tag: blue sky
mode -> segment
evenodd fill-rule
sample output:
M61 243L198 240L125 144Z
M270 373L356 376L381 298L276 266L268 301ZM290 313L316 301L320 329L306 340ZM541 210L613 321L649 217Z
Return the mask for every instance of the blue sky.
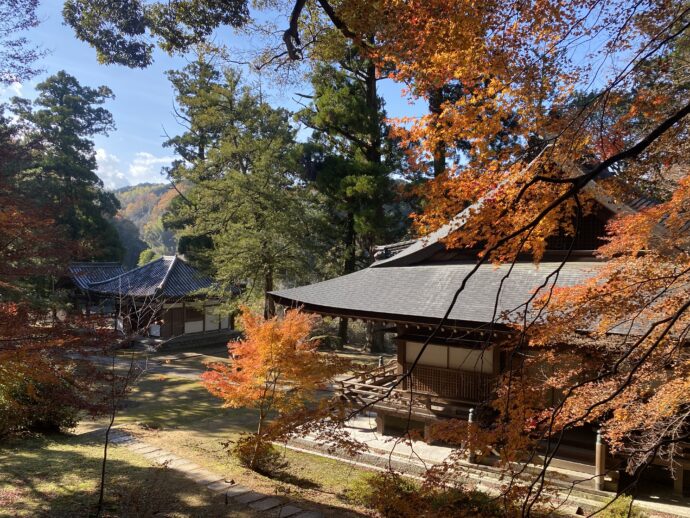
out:
M108 85L116 97L106 105L113 114L117 128L107 136L96 136L95 141L100 175L108 189L145 182L160 182L166 180L159 171L174 158L171 150L162 146L166 132L173 135L181 130L173 116L173 91L165 75L166 70L183 67L187 62L183 56L171 57L157 50L153 66L143 70L111 65L107 66L98 64L94 50L74 37L71 29L63 24L61 14L61 0L43 0L39 9L41 25L27 34L30 39L48 52L39 65L45 70L37 77L25 84L15 84L5 88L0 87L0 103L16 95L33 98L35 85L48 76L63 69L76 77L82 84L91 86ZM380 82L380 91L385 100L389 115L393 117L416 115L423 111L423 103L412 105L400 95L400 86L386 80ZM292 100L292 91L268 91L272 103L293 109L297 106ZM246 36L231 35L228 28L228 34L222 37L243 47L247 45ZM305 85L294 89L304 93L309 88Z

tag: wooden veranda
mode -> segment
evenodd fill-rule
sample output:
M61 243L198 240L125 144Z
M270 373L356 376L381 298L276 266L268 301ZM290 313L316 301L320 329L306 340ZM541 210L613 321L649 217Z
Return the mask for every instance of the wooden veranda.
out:
M408 377L399 372L398 363L394 360L385 365L340 381L337 389L338 395L354 408L368 408L382 414L406 418L411 412L416 421L431 422L443 418L468 419L470 409L489 398L494 382L492 375L423 366L416 366ZM411 365L406 365L407 369L411 369Z

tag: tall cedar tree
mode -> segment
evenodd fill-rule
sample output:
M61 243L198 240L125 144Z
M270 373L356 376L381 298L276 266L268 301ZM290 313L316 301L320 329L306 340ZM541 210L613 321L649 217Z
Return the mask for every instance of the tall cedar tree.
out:
M112 115L103 105L113 94L105 85L97 88L82 86L75 77L61 71L35 86L39 96L33 101L16 97L12 99L11 109L23 124L23 138L28 141L41 142L41 150L35 153L31 165L18 175L18 181L23 191L30 192L38 199L48 200L58 223L69 228L69 238L79 245L78 259L120 259L123 252L117 232L112 221L120 205L113 194L104 190L102 181L96 173L97 166L92 136L105 133L114 128Z
M177 229L180 251L189 254L191 259L211 270L222 286L247 284L247 294L262 295L274 289L277 282L294 282L301 276L309 274L311 214L315 209L299 176L295 150L295 130L290 126L288 111L272 108L248 87L242 85L239 74L231 69L216 71L203 56L180 72L169 74L177 92L178 113L187 126L187 132L167 142L183 158L169 171L173 181L186 183L185 193L174 201L166 218L167 226ZM274 307L271 299L264 297L265 315L274 315Z
M295 115L298 120L313 131L308 144L304 147L307 176L325 198L330 214L331 234L337 236L335 240L336 260L340 267L337 274L347 274L371 263L371 247L399 238L405 232L404 217L396 201L396 186L392 178L393 174L399 172L400 161L393 142L388 136L389 128L385 122L386 116L382 100L377 91L377 71L373 61L367 58L355 47L347 44L341 37L332 34L321 45L320 53L329 61L315 64L311 73L313 92L311 103ZM341 341L347 341L347 319L341 319L340 334Z

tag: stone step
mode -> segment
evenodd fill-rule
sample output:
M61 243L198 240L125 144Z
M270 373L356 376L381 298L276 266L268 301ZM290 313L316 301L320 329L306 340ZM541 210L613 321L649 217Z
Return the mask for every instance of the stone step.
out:
M155 464L164 465L181 474L215 494L222 494L226 499L226 504L230 498L236 503L246 505L255 511L272 518L288 518L300 516L304 518L321 518L324 514L314 511L307 511L280 498L254 491L241 485L226 481L222 476L207 470L189 460L180 457L168 451L140 440L133 436L125 430L119 429L113 429L110 433L109 441L113 446L126 448L146 458ZM105 429L96 429L82 435L104 435Z

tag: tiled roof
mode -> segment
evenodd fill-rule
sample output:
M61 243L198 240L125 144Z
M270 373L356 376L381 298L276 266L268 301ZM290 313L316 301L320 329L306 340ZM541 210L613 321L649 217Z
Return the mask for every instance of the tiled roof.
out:
M409 319L441 319L465 277L475 267L474 263L459 264L433 264L397 267L367 268L351 274L307 286L277 291L270 293L278 302L295 306L303 305L310 309L329 308L333 314L357 315L362 313L375 314L385 320L387 316L411 317ZM450 320L484 323L492 321L499 286L510 266L485 264L470 278L463 292L458 299L450 315ZM502 322L520 316L514 311L527 301L530 296L561 263L542 262L539 266L530 263L516 263L510 275L504 282L498 302L497 321ZM597 272L603 262L567 262L559 274L557 286L566 286L580 283ZM502 314L513 311L509 316Z
M351 316L364 315L389 320L433 320L442 318L450 304L456 291L476 263L472 262L433 263L426 260L445 248L446 237L461 230L473 212L485 203L483 198L459 213L447 224L426 236L415 241L391 245L394 250L384 253L369 267L351 274L311 285L272 292L271 296L281 304L296 306L304 305L308 310L336 315ZM470 278L450 313L450 320L478 323L485 323L493 321L499 287L510 265L497 266L484 263ZM496 320L500 322L517 318L518 314L505 314L521 307L552 272L562 264L558 262L543 262L538 266L531 263L517 263L510 275L503 283L496 310ZM603 263L592 261L585 262L571 261L564 265L558 277L558 287L578 284L597 273ZM613 213L632 213L648 205L646 201L640 200L631 205L610 197L593 181L584 188L588 194Z
M125 273L125 269L121 264L114 262L77 262L69 264L68 271L69 276L79 288L86 290L91 283L103 281Z
M462 229L469 217L485 203L483 198L459 212L449 223L442 226L435 231L408 244L403 249L380 260L376 260L371 266L373 268L416 264L430 257L435 253L445 249L445 240L452 234ZM600 204L616 214L634 213L643 208L653 205L654 201L644 198L637 198L632 204L610 198L593 180L585 186L584 191L597 200Z
M90 284L88 289L95 292L119 296L145 297L160 296L168 298L178 298L188 296L211 287L213 282L210 278L202 274L181 259L175 256L164 256L149 263L106 280Z

